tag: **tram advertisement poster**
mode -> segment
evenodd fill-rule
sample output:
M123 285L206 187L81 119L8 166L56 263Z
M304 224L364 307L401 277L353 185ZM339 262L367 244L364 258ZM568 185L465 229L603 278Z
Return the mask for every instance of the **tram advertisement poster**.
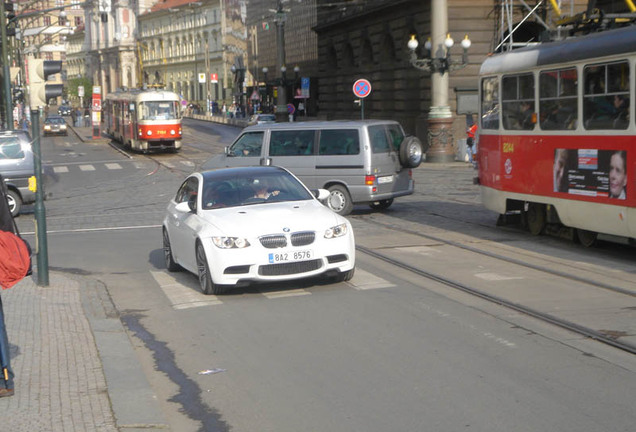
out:
M553 175L553 191L557 192L594 197L625 199L627 179L626 166L626 151L616 150L581 149L555 149Z

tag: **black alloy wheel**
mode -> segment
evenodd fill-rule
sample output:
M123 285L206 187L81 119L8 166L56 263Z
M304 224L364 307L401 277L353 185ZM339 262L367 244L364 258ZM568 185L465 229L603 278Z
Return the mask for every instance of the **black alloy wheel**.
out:
M171 248L170 242L167 230L164 227L163 232L163 246L165 263L168 271L171 272L175 272L181 270L181 268L174 260L173 254Z
M206 255L203 245L199 242L197 242L196 249L196 257L199 281L202 292L206 295L217 295L223 292L222 286L215 284L212 280Z

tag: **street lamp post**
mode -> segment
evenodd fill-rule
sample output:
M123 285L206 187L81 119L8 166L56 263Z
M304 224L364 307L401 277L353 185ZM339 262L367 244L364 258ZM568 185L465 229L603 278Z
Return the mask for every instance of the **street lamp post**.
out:
M283 81L283 71L286 70L285 63L285 51L284 28L286 20L286 12L283 8L282 0L278 0L277 4L277 8L275 16L275 22L277 26L277 68L281 73L281 81ZM280 122L285 122L288 120L287 105L287 96L285 86L284 84L279 86L278 91L278 95L276 109L276 119Z
M446 0L432 0L431 21L431 37L425 44L427 56L419 59L416 52L419 43L413 34L407 45L411 52L410 62L412 66L431 75L432 99L428 117L428 131L427 135L428 147L426 155L426 162L450 162L454 160L452 124L453 120L448 98L449 80L448 72L460 69L466 66L468 62L467 50L471 46L471 42L467 35L462 41L463 54L461 59L451 59L450 50L455 43L447 31L448 21Z
M231 67L231 71L234 75L234 79L237 89L234 93L237 98L238 105L241 110L242 114L245 115L242 99L245 74L246 69L242 65L242 60L239 56Z

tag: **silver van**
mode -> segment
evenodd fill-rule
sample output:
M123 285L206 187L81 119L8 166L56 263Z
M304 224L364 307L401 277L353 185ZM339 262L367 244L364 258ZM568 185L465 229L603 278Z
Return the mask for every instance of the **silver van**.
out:
M203 170L224 167L264 165L277 165L289 169L311 189L326 189L331 192L326 205L343 216L351 212L354 204L368 204L375 209L387 209L393 202L394 198L412 194L414 189L411 168L418 167L422 160L422 144L416 137L406 137L401 125L397 121L381 120L362 120L358 121L326 121L266 124L246 127L232 145L226 147L224 154L213 157L202 165Z
M0 131L0 173L4 179L8 189L7 199L11 213L14 217L18 215L21 209L23 204L30 204L35 202L35 180L34 157L31 144L31 139L27 131Z

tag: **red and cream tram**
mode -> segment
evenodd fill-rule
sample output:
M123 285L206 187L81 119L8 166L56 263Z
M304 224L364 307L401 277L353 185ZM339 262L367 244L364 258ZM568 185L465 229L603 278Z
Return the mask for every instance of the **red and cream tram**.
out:
M180 98L176 93L154 89L137 89L133 90L119 90L106 96L103 105L103 113L106 132L115 139L131 149L144 152L157 149L165 149L176 151L181 148L182 131L181 124Z
M487 208L503 215L521 214L531 233L540 234L548 224L560 224L575 229L575 238L587 246L593 245L599 233L631 239L636 239L636 131L634 115L636 80L636 27L627 27L554 42L546 43L491 56L483 64L480 71L480 127L477 158L482 201Z

